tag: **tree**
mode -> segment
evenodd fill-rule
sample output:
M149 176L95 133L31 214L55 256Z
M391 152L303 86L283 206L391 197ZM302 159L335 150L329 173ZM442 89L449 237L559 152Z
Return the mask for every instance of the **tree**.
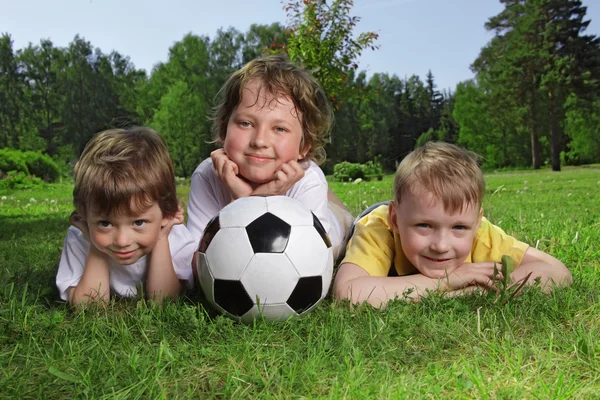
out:
M564 117L564 102L577 85L571 83L586 81L585 76L590 70L589 59L598 60L598 42L594 37L581 35L590 21L584 21L586 9L579 0L500 0L506 7L500 14L489 19L485 26L497 34L483 50L473 65L479 82L483 83L490 91L513 99L512 104L516 109L518 132L530 131L533 168L540 168L544 150L540 147L542 142L551 142L552 169L560 171L560 152L564 145L564 138L560 128ZM546 139L546 131L552 132L550 138Z
M292 60L302 65L309 70L323 87L330 98L335 108L339 109L342 101L346 101L353 96L352 88L345 84L348 78L349 71L358 69L357 59L365 49L375 50L379 47L374 44L379 35L373 32L364 32L354 38L353 31L360 18L349 14L353 4L353 0L332 0L328 3L324 0L292 0L284 7L291 22L290 34L288 41L287 52Z
M150 124L164 137L174 162L176 175L189 178L203 156L207 156L207 143L210 139L209 133L205 128L205 116L197 111L206 109L201 96L191 90L185 82L179 81L170 87L166 95L161 98L159 108Z
M63 101L59 84L63 71L60 66L63 65L64 51L55 47L51 41L47 39L41 40L39 46L30 44L24 49L20 51L18 57L23 69L23 73L28 77L27 93L29 101L28 112L28 118L34 132L44 143L44 151L53 156L58 152L60 130L63 125L61 115L61 108ZM22 150L27 150L25 146L21 146Z
M288 42L289 32L284 26L279 23L274 23L270 25L264 25L252 24L249 29L245 34L242 41L242 65L256 58L267 54L271 52L285 51Z
M25 102L24 95L24 78L17 59L13 51L13 42L9 34L3 34L0 38L0 147L19 147L19 137L22 133L23 113L22 107Z

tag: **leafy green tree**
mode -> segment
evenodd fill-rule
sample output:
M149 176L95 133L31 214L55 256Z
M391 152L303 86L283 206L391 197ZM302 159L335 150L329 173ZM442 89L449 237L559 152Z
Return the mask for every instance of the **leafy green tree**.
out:
M473 65L479 82L498 97L511 98L510 104L514 111L510 113L516 116L517 134L529 132L533 167L540 168L546 145L549 144L553 170L560 170L560 152L564 147L565 138L561 128L564 118L566 98L584 81L590 70L590 60L598 60L598 42L594 37L581 35L590 21L584 21L586 9L579 0L500 0L506 6L501 13L489 19L485 27L497 34L483 50ZM545 132L551 132L549 138Z
M497 167L505 167L511 165L524 165L528 163L528 149L522 146L522 136L516 132L517 127L510 123L510 114L511 106L503 103L492 94L479 86L475 81L464 81L457 86L456 99L453 111L454 118L460 127L458 142L468 148L484 156L484 166L488 168Z
M290 34L286 50L292 60L301 64L310 71L324 88L335 107L339 109L341 101L346 101L353 96L350 86L346 85L349 72L358 68L357 60L364 50L370 49L374 50L378 48L374 43L378 36L375 32L363 32L354 38L353 31L360 18L349 14L353 5L353 0L333 0L329 2L321 0L292 0L284 7L291 22Z
M0 38L0 148L9 147L18 148L19 144L19 137L22 135L24 118L22 110L22 107L25 102L24 87L24 77L20 70L18 60L15 56L13 49L13 42L9 34L3 34Z
M165 139L174 162L177 176L190 177L202 157L207 155L209 146L206 142L210 141L209 133L205 129L205 117L196 111L206 109L202 97L192 91L185 82L179 81L170 87L168 93L161 98L159 109L154 116L151 124Z
M26 91L28 99L28 118L31 128L38 139L44 142L43 148L38 148L54 156L58 152L60 130L63 125L61 115L61 111L63 100L59 83L64 72L61 68L65 56L63 50L56 48L50 40L44 38L39 45L30 45L19 52L18 57L28 81ZM37 150L36 146L20 146L24 150Z
M269 25L264 25L252 24L247 32L245 33L241 42L242 48L242 65L260 56L273 52L286 51L289 32L284 26L279 23L274 23Z
M429 125L430 129L436 130L439 126L441 114L442 105L444 104L444 98L442 94L437 90L437 86L435 83L433 74L430 69L426 75L425 86L428 95L430 108L427 111L429 121Z
M568 145L569 151L566 156L566 161L571 164L589 163L600 162L600 99L597 99L592 102L572 95L566 100L566 115L564 123L564 129L570 139Z

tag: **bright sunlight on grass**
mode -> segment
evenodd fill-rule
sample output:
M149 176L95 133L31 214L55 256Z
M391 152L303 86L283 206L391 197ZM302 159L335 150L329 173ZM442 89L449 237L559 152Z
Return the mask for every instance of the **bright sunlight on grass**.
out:
M494 296L477 294L451 299L433 295L416 304L395 301L385 311L326 301L306 317L284 323L257 322L254 326L239 325L206 309L198 293L160 307L138 300L119 300L106 307L74 312L58 299L54 279L70 212L72 185L60 184L29 190L0 192L0 356L0 398L283 398L339 398L362 399L389 398L599 398L600 388L600 165L575 168L564 168L563 172L520 171L486 174L487 192L483 213L510 234L561 259L573 271L574 285L545 296L534 286L510 301L494 303ZM391 198L392 176L380 181L355 184L330 183L333 189L355 214L372 203ZM189 187L181 186L180 199L187 199Z

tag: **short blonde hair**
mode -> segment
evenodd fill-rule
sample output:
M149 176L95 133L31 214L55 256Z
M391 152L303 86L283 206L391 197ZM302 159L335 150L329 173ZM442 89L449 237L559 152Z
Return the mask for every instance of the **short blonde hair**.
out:
M477 154L452 144L441 142L427 142L425 145L416 149L403 159L397 169L394 184L394 203L399 205L405 193L420 194L424 192L431 193L435 199L442 201L445 210L451 212L462 211L465 206L472 205L480 208L485 192L485 184L482 171L479 166Z
M102 214L139 214L149 208L154 202L158 203L164 217L173 217L179 208L173 164L164 139L154 130L144 127L135 127L128 129L111 129L96 134L87 144L74 168L74 205L78 213L87 218L87 213L92 210Z
M220 100L213 113L213 132L215 142L222 145L225 139L229 120L234 110L241 102L243 91L251 80L257 80L262 83L262 87L269 95L290 97L297 111L302 113L301 123L303 131L303 138L301 144L301 150L309 144L310 148L303 160L313 160L319 164L325 160L325 154L324 147L333 123L333 113L328 99L323 89L307 71L295 65L284 55L273 55L254 59L232 74L219 92ZM260 92L255 95L260 97Z

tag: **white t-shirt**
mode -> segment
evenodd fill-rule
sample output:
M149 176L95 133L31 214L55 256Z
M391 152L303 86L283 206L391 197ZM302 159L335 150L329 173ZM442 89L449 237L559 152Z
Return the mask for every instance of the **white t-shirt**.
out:
M71 226L68 230L64 243L56 279L56 284L63 300L68 300L68 289L73 286L77 286L83 274L90 244L79 229ZM191 266L192 258L197 246L197 242L184 225L174 225L168 237L174 270L178 278L190 290L193 286L193 278ZM137 285L145 282L148 256L145 255L132 265L120 265L109 259L110 292L126 297L132 297L137 295Z
M206 226L212 217L218 214L220 210L231 202L231 195L227 187L217 176L214 170L212 160L208 157L197 167L192 176L188 207L188 219L187 226L190 232L195 238L200 239ZM337 247L341 242L343 237L342 226L328 206L328 186L325 176L316 163L310 161L302 164L305 170L304 176L287 191L285 195L299 201L315 214L328 234L333 246Z

